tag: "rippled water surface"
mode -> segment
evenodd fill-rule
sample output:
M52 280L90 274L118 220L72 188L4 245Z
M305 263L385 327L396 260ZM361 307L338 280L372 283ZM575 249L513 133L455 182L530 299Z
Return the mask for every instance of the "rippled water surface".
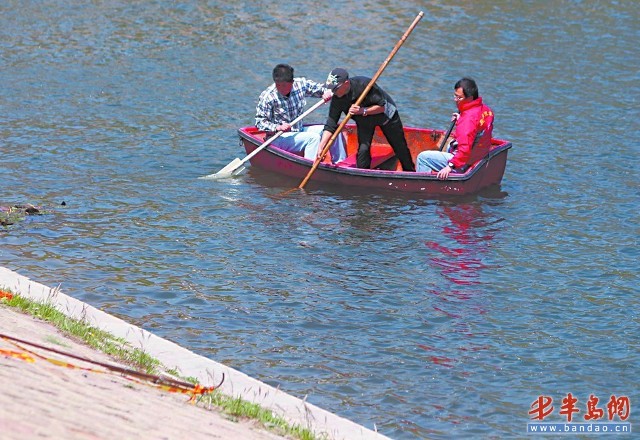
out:
M337 14L308 0L296 3L192 1L6 1L0 3L0 205L33 202L48 213L0 230L0 264L47 285L61 285L64 292L320 406L394 438L524 437L532 403L539 395L553 396L557 407L550 421L564 421L557 412L567 392L576 396L584 413L588 397L630 396L632 407L639 401L637 375L640 369L638 275L639 269L640 121L640 8L635 1L381 1L342 3ZM453 107L452 84L463 75L475 76L484 99L497 113L495 136L513 141L503 185L465 199L425 199L308 184L306 191L280 195L300 183L251 168L239 178L219 181L198 180L242 155L235 129L252 123L257 96L270 82L270 71L277 62L290 62L298 73L321 82L333 67L344 66L353 74L373 75L420 10L426 14L378 81L396 100L405 124L445 129ZM325 108L308 120L323 121Z

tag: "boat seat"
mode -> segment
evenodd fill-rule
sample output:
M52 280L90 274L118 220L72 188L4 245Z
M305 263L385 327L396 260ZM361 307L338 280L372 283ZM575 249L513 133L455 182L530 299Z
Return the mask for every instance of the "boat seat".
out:
M371 169L377 168L382 164L391 158L395 157L395 153L389 145L385 144L372 144L370 149L371 153ZM355 153L350 155L345 159L337 164L338 165L344 167L357 168L357 153Z

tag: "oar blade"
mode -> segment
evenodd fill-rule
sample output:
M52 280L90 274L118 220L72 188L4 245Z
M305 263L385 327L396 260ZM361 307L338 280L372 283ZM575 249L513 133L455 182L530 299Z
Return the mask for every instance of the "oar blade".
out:
M243 166L237 169L232 172L232 176L236 176L243 172L245 169L245 167Z
M245 168L242 167L243 161L236 157L233 161L226 165L226 166L216 173L200 177L200 179L219 179L231 177L240 173Z

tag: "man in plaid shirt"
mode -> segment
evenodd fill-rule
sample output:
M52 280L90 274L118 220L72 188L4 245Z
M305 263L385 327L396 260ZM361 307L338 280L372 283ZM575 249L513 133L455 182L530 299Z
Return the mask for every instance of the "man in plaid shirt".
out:
M294 69L286 64L278 64L273 70L272 74L274 83L261 93L256 110L256 128L265 131L268 137L279 131L284 132L271 144L288 152L303 153L306 159L315 160L318 154L318 148L324 125L304 126L300 120L294 127L289 124L303 113L307 97L323 98L326 102L331 99L332 93L325 89L323 85L302 77L294 78ZM345 159L344 137L340 136L330 149L331 161L335 163Z

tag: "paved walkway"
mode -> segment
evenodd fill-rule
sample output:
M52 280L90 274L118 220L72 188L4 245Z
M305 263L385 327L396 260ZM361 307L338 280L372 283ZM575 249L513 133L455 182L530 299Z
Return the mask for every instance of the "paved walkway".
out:
M188 403L189 396L166 391L119 374L88 371L81 368L105 371L103 367L25 345L20 347L0 337L0 370L0 437L4 440L21 440L33 438L110 440L115 438L156 439L238 439L255 440L284 438L258 427L254 421L234 421L216 410ZM216 362L198 355L54 290L0 267L0 288L6 288L37 301L49 300L70 317L83 318L90 324L126 339L133 347L140 347L165 365L174 366L186 377L196 377L204 387L214 385L224 372L225 378L221 391L229 395L257 403L292 423L308 427L315 433L337 440L343 439L382 440L386 437L289 395ZM0 333L102 363L115 364L110 358L65 336L53 326L0 303ZM70 368L52 363L36 355L71 364L77 368Z
M7 440L20 440L36 438L51 439L185 439L279 439L280 437L255 427L249 422L236 423L227 419L220 413L186 403L189 398L183 394L170 393L116 374L104 374L56 365L27 353L34 362L12 357L0 356L0 438ZM114 364L109 357L77 343L61 334L49 324L0 305L0 333L8 335L100 362ZM36 353L80 367L106 371L101 367L59 355L40 349L33 349ZM0 350L25 351L4 339L0 339Z

